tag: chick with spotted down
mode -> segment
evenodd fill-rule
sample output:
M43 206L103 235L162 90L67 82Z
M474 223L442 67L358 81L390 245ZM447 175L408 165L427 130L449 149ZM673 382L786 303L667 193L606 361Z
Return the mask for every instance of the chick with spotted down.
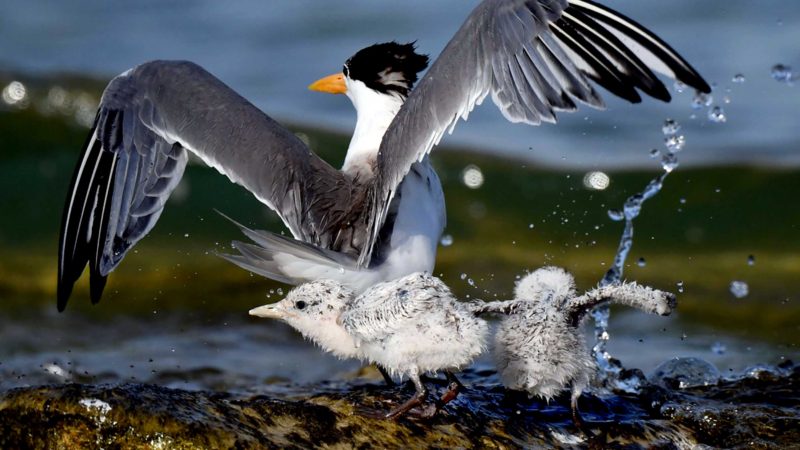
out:
M451 372L470 364L474 358L486 349L488 326L467 303L459 302L441 280L424 273L415 273L392 281L380 283L357 296L341 284L330 280L318 280L304 284L294 289L281 301L250 310L251 315L282 320L327 351L341 358L355 358L375 363L396 377L411 379L417 391L413 397L387 414L386 418L395 418L418 406L423 406L424 415L431 415L457 395L461 385ZM428 393L420 378L425 373L443 371L450 382L450 388L436 404L426 404Z
M505 313L494 336L493 354L502 383L509 389L522 391L550 400L565 387L571 384L572 392L571 403L574 421L580 425L577 401L583 389L588 385L596 367L580 328L581 322L592 308L603 302L617 303L637 308L649 313L669 315L676 304L675 295L633 283L624 283L595 288L580 296L576 294L574 279L571 274L560 268L546 267L535 271L523 278L515 287L515 301L507 302Z

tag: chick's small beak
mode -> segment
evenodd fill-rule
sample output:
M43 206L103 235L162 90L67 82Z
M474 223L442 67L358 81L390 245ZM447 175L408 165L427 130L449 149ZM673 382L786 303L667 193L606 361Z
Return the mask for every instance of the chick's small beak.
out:
M315 91L336 94L343 94L347 92L347 89L343 73L336 73L338 74L333 74L318 80L308 86L308 89Z
M270 305L265 305L254 308L249 311L249 315L265 318L280 319L284 318L283 312L277 308L275 304L268 304Z

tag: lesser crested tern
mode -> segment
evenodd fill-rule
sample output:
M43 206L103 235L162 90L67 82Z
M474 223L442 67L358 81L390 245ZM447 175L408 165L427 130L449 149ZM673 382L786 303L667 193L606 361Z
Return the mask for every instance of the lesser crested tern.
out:
M109 273L120 264L127 252L152 229L183 173L189 151L249 191L278 214L294 238L243 229L258 245L236 244L240 254L227 257L244 268L277 280L295 284L319 278L333 278L360 292L375 283L418 271L431 271L444 222L444 203L439 180L426 157L445 133L489 95L508 121L533 124L556 121L556 111L575 111L579 102L599 109L605 106L592 81L629 102L641 102L640 92L666 102L671 95L654 73L660 73L703 92L711 92L707 83L677 52L647 29L619 13L590 0L484 0L472 12L413 90L414 81L428 61L407 46L391 43L364 48L345 63L344 72L314 86L321 90L346 93L358 111L358 122L342 170L335 169L312 152L301 140L195 63L176 61L153 61L134 67L113 79L104 92L93 127L74 172L64 210L60 234L57 305L63 311L75 283L89 264L91 302L99 301Z

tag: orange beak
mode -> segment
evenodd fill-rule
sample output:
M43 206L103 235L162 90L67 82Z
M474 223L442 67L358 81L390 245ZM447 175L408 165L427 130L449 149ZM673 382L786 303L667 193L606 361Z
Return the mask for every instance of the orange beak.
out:
M336 94L343 94L347 92L346 84L342 73L336 73L338 74L333 74L318 80L308 86L308 89L315 91Z

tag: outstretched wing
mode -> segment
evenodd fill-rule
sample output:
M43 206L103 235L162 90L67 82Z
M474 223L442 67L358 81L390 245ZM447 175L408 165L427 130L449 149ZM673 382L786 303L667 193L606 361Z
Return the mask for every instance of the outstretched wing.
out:
M459 117L465 118L488 94L508 120L536 125L542 122L556 122L556 111L574 111L577 101L602 109L604 103L589 81L594 81L614 94L632 102L642 101L638 91L667 102L670 96L665 86L652 72L657 71L704 92L710 92L709 86L696 71L662 40L635 22L607 8L587 0L484 0L470 15L407 99L384 136L378 156L378 169L372 199L369 240L360 256L359 265L368 264L375 239L385 220L388 207L399 185L413 163L422 159L439 141L446 130L452 131Z
M59 246L58 309L63 310L75 284L88 262L90 269L91 300L97 303L102 293L106 276L118 265L130 248L151 230L161 213L167 199L181 178L190 152L254 194L258 199L277 212L296 238L328 248L325 230L337 223L347 211L337 210L333 205L349 205L353 189L351 180L319 158L290 132L199 66L189 62L155 61L134 68L113 79L104 92L94 126L73 176L63 215Z

